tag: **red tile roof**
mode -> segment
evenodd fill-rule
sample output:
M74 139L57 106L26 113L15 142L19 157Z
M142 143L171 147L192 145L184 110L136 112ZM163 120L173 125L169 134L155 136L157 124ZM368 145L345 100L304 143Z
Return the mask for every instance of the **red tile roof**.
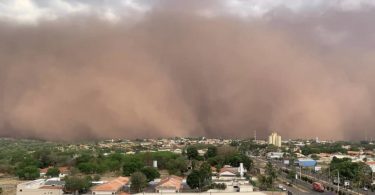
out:
M66 167L58 167L59 171L64 174L65 172L65 174L69 172L70 168L65 166ZM46 168L40 169L40 173L42 173L46 174L49 168L54 168L52 167L48 167Z
M161 180L160 183L157 184L156 189L173 189L180 190L182 188L182 184L183 178L177 176L171 175L173 176L170 176Z
M227 172L232 172L230 173L237 174L238 172L238 168L234 167L224 167L220 169L220 173Z
M129 178L127 177L119 177L111 181L110 182L95 186L92 189L92 191L118 191L125 185L129 183Z

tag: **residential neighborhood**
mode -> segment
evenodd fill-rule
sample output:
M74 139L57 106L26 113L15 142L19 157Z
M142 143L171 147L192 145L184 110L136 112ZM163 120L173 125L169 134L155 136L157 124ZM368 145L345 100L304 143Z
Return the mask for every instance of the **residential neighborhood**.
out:
M194 138L177 138L123 140L115 139L92 142L71 144L28 140L1 139L2 154L13 158L2 160L0 181L7 178L18 177L17 181L14 185L0 185L4 194L66 194L132 194L141 193L145 194L201 193L254 193L283 192L298 193L306 192L315 193L310 181L320 182L325 190L343 194L366 194L373 193L375 181L374 174L375 167L374 154L375 145L371 142L343 142L308 140L282 140L282 145L278 146L266 141L251 139L244 140L238 139L214 139L202 137ZM24 150L24 158L17 158L17 150Z

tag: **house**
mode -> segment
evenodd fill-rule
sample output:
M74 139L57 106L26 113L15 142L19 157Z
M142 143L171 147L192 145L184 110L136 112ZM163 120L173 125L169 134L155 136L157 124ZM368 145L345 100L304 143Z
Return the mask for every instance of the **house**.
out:
M59 178L63 178L69 174L70 172L70 168L65 166L66 167L58 167L59 171L60 171ZM48 167L46 168L40 169L40 176L43 177L45 176L49 168L53 168L52 167Z
M208 149L202 149L198 150L198 155L200 156L204 156L206 154L207 150Z
M356 157L357 156L359 156L364 153L360 151L347 151L347 153L348 155Z
M244 173L248 172L247 171L243 166L243 162L242 164L241 162L239 167L234 167L227 165L226 165L222 168L220 170L216 178L212 178L214 179L225 180L232 180L236 178L240 178L243 177Z
M181 192L179 191L183 188L182 181L183 183L183 178L177 176L171 175L173 176L170 176L161 180L156 186L155 188L156 192L161 193L162 193Z
M282 159L283 158L285 153L281 152L270 152L266 154L268 160L269 159Z
M123 193L124 188L129 185L129 178L127 177L119 177L106 183L95 186L91 188L92 194L93 195L111 195L115 194L118 195L122 193Z
M49 179L39 179L32 181L25 182L17 185L17 190L16 194L19 195L38 195L42 194L55 195L62 195L65 182L61 181L60 182L60 178L53 178Z

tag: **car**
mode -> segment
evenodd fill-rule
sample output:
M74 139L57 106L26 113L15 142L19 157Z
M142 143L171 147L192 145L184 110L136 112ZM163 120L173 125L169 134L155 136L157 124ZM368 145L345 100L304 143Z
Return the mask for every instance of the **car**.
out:
M285 191L287 190L283 185L279 184L278 187L280 190Z
M368 191L368 188L367 187L363 187L364 192L365 191Z

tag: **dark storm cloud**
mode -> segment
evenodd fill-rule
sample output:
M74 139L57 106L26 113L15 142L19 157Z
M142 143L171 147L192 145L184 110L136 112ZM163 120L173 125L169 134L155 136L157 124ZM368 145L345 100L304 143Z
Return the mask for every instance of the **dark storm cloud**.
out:
M375 11L371 9L348 11L326 7L324 14L318 11L296 12L287 7L279 6L259 16L237 16L225 11L223 5L210 1L180 4L175 1L161 1L152 5L152 9L135 18L130 17L114 22L103 21L97 13L76 14L51 20L44 20L32 25L6 21L0 23L0 118L2 135L64 140L112 137L207 136L214 137L251 137L254 130L263 136L275 130L285 137L318 137L330 139L362 139L366 131L373 136L374 123L375 71L373 65L375 61L373 44L375 30L370 24Z

